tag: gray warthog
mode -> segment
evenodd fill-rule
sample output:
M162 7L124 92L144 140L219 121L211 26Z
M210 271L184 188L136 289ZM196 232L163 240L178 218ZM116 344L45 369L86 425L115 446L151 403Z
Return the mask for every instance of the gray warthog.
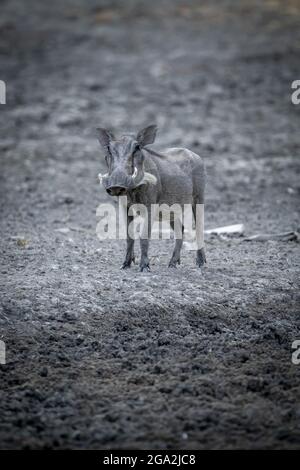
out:
M204 247L204 198L205 176L204 164L200 156L185 148L169 148L161 152L157 152L146 147L154 142L157 130L156 126L151 125L138 132L137 136L129 135L123 135L119 139L115 139L111 132L101 128L97 129L99 140L104 150L108 173L104 175L99 175L103 185L109 195L114 196L127 196L127 248L126 255L122 268L129 268L134 260L134 240L130 235L128 228L133 219L130 207L135 204L144 205L147 209L147 223L140 239L141 253L140 270L150 270L148 252L152 224L155 217L151 212L153 205L166 205L170 207L175 204L183 208L187 204L191 205L196 224L196 240L197 244L196 263L200 268L206 261ZM182 247L184 227L182 222L179 236L175 236L175 248L168 267L176 267L180 262L180 252ZM170 217L170 223L173 230L176 221L176 214L172 213Z

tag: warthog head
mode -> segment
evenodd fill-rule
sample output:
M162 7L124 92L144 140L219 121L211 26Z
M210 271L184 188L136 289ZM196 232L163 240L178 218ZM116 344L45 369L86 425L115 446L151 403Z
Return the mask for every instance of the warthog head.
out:
M99 178L108 194L112 196L118 196L125 195L128 190L132 190L148 181L154 183L155 177L144 171L144 155L142 151L143 147L154 142L157 130L156 126L152 125L141 130L136 137L132 135L124 135L119 139L115 139L111 132L101 128L97 129L100 143L105 153L105 158L108 169L108 173L103 175L99 174Z

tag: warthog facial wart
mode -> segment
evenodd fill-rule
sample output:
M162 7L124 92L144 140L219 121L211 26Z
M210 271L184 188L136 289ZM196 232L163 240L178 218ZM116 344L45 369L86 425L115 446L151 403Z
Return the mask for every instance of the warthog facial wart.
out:
M99 180L108 194L119 198L119 208L123 213L126 228L119 230L118 238L127 238L126 256L122 266L123 269L129 268L134 260L134 240L139 237L141 250L140 271L150 271L148 251L153 226L156 220L164 220L168 214L169 225L174 232L175 246L169 265L170 269L179 265L184 231L191 232L193 216L195 220L196 244L196 265L202 267L206 261L204 246L204 203L205 171L203 162L200 156L185 148L169 148L159 153L146 147L154 142L157 130L156 125L151 125L138 132L136 136L132 134L124 135L116 139L110 131L102 128L97 129L100 143L104 152L104 156L108 172L98 175ZM97 225L97 233L100 238L116 238L117 234L116 212L112 206L106 204L98 207L96 215L103 218Z

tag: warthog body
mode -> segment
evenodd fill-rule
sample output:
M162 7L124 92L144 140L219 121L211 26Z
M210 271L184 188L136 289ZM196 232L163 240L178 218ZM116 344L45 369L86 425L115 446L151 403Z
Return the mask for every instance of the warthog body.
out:
M134 218L129 208L137 204L147 207L147 222L140 239L141 251L140 270L150 270L148 255L149 242L153 221L157 215L150 212L153 205L179 206L184 210L184 205L191 205L196 224L196 234L197 248L196 263L200 267L205 263L204 240L204 201L205 173L203 161L200 156L185 148L170 148L158 153L144 146L154 143L156 132L156 126L149 126L138 133L136 137L127 134L116 140L106 129L98 129L100 142L105 151L105 157L108 168L108 174L101 176L102 183L108 193L113 196L127 196L127 228ZM175 232L175 248L168 267L175 267L180 263L180 252L182 247L184 227L181 219L181 227L180 236ZM122 267L129 268L134 260L134 240L127 232L127 248L125 260ZM170 222L173 231L176 224L176 212L171 209Z

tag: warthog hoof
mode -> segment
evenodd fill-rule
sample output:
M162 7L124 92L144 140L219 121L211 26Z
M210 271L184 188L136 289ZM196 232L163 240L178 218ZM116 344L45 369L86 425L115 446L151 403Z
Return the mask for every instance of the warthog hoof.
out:
M181 265L180 264L180 259L176 260L171 259L168 266L170 268L177 268L177 264Z
M135 256L132 256L132 257L128 259L126 258L124 262L121 267L121 269L126 269L130 268L132 263L136 264L135 263Z
M149 264L150 263L145 263L141 265L140 266L140 272L151 272L151 270Z
M196 264L200 269L206 262L206 257L205 252L203 247L202 249L198 250L197 249Z
M121 269L129 269L131 266L131 262L128 262L126 261L122 264Z

